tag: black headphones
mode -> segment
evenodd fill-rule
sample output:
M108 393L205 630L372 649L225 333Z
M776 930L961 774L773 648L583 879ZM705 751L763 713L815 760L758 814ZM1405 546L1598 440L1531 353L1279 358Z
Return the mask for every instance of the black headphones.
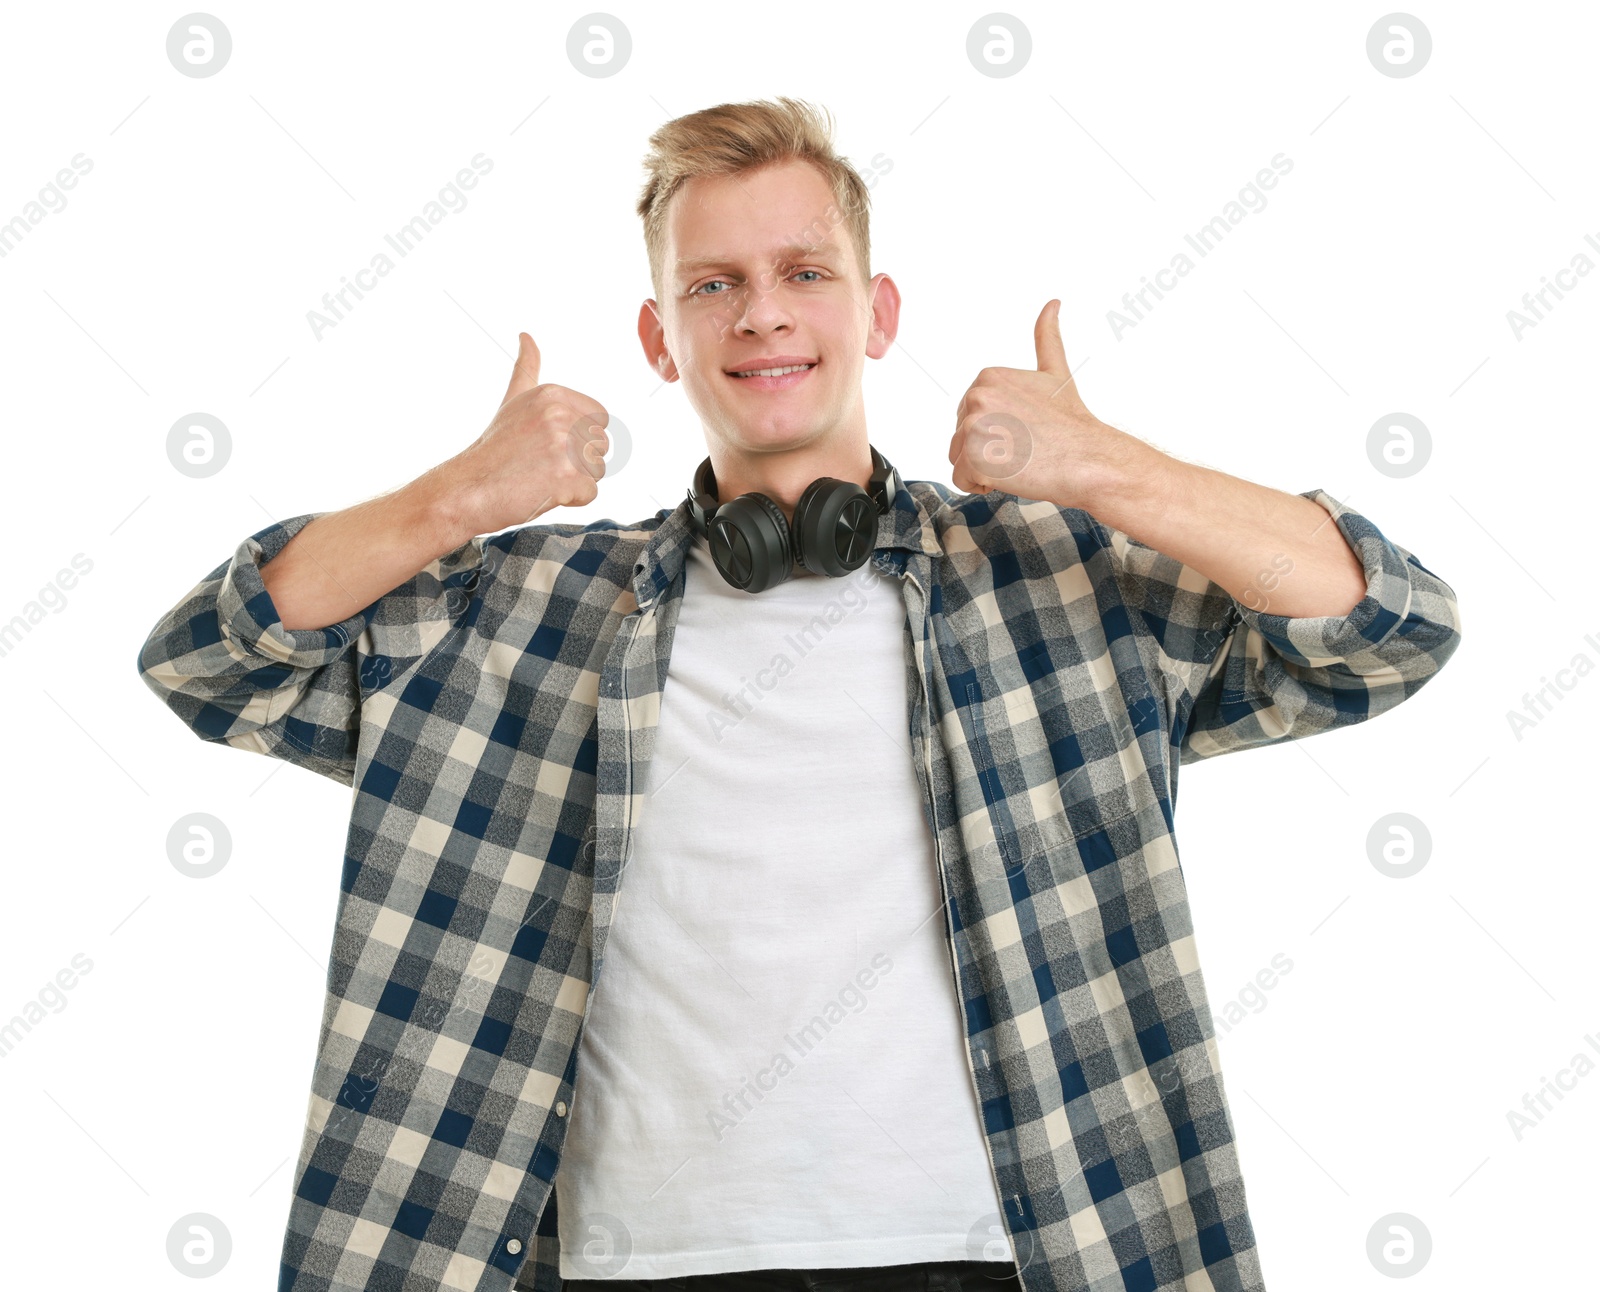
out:
M691 523L697 535L707 538L715 566L728 584L754 594L791 578L796 564L815 574L838 578L863 566L876 544L879 516L888 513L902 484L896 470L869 444L874 469L866 490L854 482L824 476L810 483L797 501L792 529L778 504L761 492L749 492L719 504L710 457L698 468L688 496Z

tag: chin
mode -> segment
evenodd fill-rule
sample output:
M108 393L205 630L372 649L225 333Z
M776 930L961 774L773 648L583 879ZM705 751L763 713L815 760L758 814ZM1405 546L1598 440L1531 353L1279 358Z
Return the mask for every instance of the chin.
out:
M803 447L817 438L819 428L809 422L797 426L790 423L751 425L741 423L732 425L726 438L729 443L750 452L780 452Z

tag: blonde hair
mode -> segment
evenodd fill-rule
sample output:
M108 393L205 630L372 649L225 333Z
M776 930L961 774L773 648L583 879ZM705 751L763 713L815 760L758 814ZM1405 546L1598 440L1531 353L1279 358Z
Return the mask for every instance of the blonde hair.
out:
M825 235L828 228L842 223L854 244L862 284L871 282L868 187L850 162L834 152L832 115L803 101L781 96L775 101L763 100L739 104L722 104L668 121L651 135L644 165L649 175L635 209L642 219L652 282L658 300L662 294L667 212L671 200L689 179L699 176L734 176L788 161L801 161L814 166L828 183L833 196L833 206L807 229L794 231L797 239Z

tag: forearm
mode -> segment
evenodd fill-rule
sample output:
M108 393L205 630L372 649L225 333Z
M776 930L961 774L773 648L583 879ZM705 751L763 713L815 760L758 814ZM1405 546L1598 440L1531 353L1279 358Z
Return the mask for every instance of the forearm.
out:
M261 567L261 578L286 629L320 628L341 622L408 580L440 556L453 551L475 535L463 532L458 490L451 476L439 467L401 488L313 520Z
M1361 600L1367 585L1361 562L1326 509L1309 499L1246 481L1213 469L1180 461L1131 436L1116 431L1115 449L1098 465L1084 498L1074 503L1110 527L1202 573L1247 608L1291 617L1344 616Z

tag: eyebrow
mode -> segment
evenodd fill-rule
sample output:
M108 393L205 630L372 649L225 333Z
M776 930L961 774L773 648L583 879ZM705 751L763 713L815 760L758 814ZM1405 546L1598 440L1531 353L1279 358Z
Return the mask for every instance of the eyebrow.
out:
M818 243L790 243L775 249L774 258L782 257L787 260L806 259L836 259L842 255L842 248L829 240ZM708 268L727 268L732 266L733 260L720 256L707 256L703 257L679 258L675 265L675 272L679 273Z

